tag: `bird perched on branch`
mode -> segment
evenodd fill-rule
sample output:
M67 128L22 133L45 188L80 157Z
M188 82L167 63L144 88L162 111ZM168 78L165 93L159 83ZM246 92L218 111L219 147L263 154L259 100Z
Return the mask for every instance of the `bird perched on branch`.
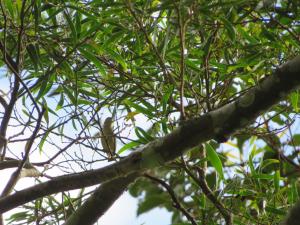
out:
M104 122L102 128L101 142L103 149L103 150L107 155L109 159L112 159L115 154L116 148L116 138L114 132L113 125L113 121L112 117L107 117Z

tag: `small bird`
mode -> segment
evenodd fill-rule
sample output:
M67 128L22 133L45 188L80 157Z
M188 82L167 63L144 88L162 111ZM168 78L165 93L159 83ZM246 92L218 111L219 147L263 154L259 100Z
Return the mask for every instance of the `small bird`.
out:
M116 138L114 134L113 127L113 121L112 117L107 117L104 122L103 125L102 129L101 142L103 149L103 150L107 155L109 159L112 159L115 154L116 148Z

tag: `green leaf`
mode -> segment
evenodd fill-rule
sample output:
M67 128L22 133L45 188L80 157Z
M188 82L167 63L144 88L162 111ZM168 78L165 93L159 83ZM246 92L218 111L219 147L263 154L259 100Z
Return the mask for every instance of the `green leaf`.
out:
M164 204L169 200L165 198L165 196L160 194L156 195L152 194L150 198L146 198L144 201L139 204L137 212L137 215L141 215L141 214L149 211L154 208Z
M142 144L142 143L135 141L131 141L133 142L130 142L124 145L118 152L118 154L120 154L124 152L129 149L132 149Z
M259 44L259 40L254 37L256 36L252 35L251 35L250 31L247 28L239 26L237 28L239 32L239 34L251 44L254 45Z
M90 13L90 11L86 10L83 8L81 8L71 4L67 4L69 5L66 5L66 7L74 9L84 15L89 19L94 21L98 21L99 18L96 16Z
M151 111L154 112L156 111L156 108L151 104L145 100L144 99L140 99L140 102L147 108Z
M43 107L45 108L45 112L44 112L43 116L47 124L49 124L49 109L46 101L43 97Z
M117 62L122 66L125 71L127 70L127 65L125 61L120 54L119 54L112 49L107 47L103 45L101 46L101 50L108 54L110 57L111 58Z
M293 92L290 96L290 100L293 108L296 113L300 112L299 111L298 105L299 97L299 92L297 91L295 92Z
M14 222L27 220L25 219L28 218L30 214L30 211L27 210L27 211L18 212L11 215L11 216L7 219L11 222L9 223Z
M284 216L286 215L286 210L282 210L274 207L272 206L268 206L270 205L266 206L265 210L267 211L265 212L269 212L273 214Z
M275 193L277 193L279 191L280 187L280 171L278 170L276 170L274 174L274 179Z
M261 171L262 170L267 167L274 164L278 164L281 162L277 159L267 159L263 160L261 167Z
M67 21L70 28L72 37L72 41L74 45L77 43L77 31L73 22L69 14L69 12L65 11L64 10L64 15Z
M77 104L80 105L89 105L93 104L93 102L89 100L85 100L85 99L80 98L78 99L77 100Z
M99 70L99 71L102 75L106 75L106 71L103 65L102 64L101 60L100 62L99 60L95 55L90 52L85 50L86 49L80 48L79 49L79 50L83 55L86 59L90 60Z
M298 133L295 134L292 136L292 140L288 143L289 145L293 146L296 145L294 146L299 146L300 144L300 134L296 134Z
M127 99L123 102L130 107L134 108L137 111L141 113L142 113L150 118L156 117L155 116L152 111L148 108L143 107L133 102L128 99Z
M168 104L170 98L173 92L174 88L173 86L169 86L166 91L163 95L162 102L162 110L164 114L167 113L167 109L169 105Z
M50 83L50 88L49 87L48 82L49 84L49 79L47 78L42 80L41 79L41 83L40 86L39 91L35 99L37 102L40 98L44 97L47 92L47 90L49 90L51 88L52 85Z
M63 86L63 88L66 94L70 100L72 104L76 106L77 104L76 98L73 93L73 90L66 86Z
M223 22L231 41L234 42L236 41L236 33L235 29L233 25L230 21L223 17L221 18L220 18L222 22Z
M298 186L298 182L297 179L293 179L291 182L291 191L288 193L290 194L288 200L289 203L292 204L299 200Z
M39 151L40 153L44 150L43 149L44 144L48 137L49 133L50 132L46 132L43 136L39 144Z
M262 26L261 35L262 35L268 39L268 40L272 42L276 42L277 41L275 37L277 36L275 35L271 32L270 31L268 28L267 30L263 24Z
M31 44L30 44L26 47L27 53L28 51L29 56L31 59L33 63L35 70L36 71L38 71L40 61L38 51L35 45Z
M256 170L255 169L253 160L255 155L257 155L259 152L256 147L256 145L254 145L254 141L256 140L256 137L251 137L250 142L250 146L252 146L251 152L250 152L249 156L249 160L248 164L252 175L255 175L256 174Z
M268 180L273 180L274 179L274 175L265 174L261 174L255 173L257 174L253 174L252 177L257 179Z
M162 129L164 133L164 134L168 134L169 132L168 125L167 124L167 120L164 118L161 122Z
M60 95L60 98L55 110L57 110L57 111L61 109L63 107L64 103L64 96L62 92Z
M208 143L205 144L205 145L207 153L207 157L210 162L216 170L219 175L221 179L224 179L224 176L222 163L217 153L213 147Z
M11 0L5 0L5 3L6 7L8 10L11 17L14 18L14 10L13 1Z
M140 139L145 144L155 139L150 135L143 129L140 127L135 127L135 130L136 134Z

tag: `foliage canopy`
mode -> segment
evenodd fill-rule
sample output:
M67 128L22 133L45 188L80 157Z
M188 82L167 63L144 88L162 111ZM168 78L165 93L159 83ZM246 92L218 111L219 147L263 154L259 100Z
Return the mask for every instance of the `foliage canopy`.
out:
M0 23L1 79L4 85L0 85L1 120L0 131L1 169L16 167L11 176L13 183L8 183L2 194L2 198L11 193L18 179L23 176L35 177L35 182L39 183L58 175L67 175L102 167L108 159L100 144L101 124L105 117L113 115L118 149L114 161L118 161L136 149L172 132L185 121L215 110L233 101L274 72L278 66L299 55L300 43L300 4L298 0L276 1L215 0L211 1L201 0L136 0L45 1L35 0L1 0ZM234 224L279 224L289 207L299 199L299 186L298 182L300 137L298 113L299 109L299 92L295 91L227 140L222 137L194 148L173 161L147 172L129 187L130 194L140 198L137 215L142 214L156 207L164 207L172 213L172 224L213 224L230 223L226 216L232 217ZM77 197L67 192L42 197L24 205L6 221L11 224L63 224L82 204L92 193L82 189ZM16 190L23 189L17 185Z

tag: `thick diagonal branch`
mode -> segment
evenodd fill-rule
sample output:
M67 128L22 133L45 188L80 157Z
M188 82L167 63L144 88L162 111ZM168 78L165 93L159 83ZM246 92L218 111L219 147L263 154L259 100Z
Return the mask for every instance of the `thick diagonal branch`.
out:
M216 110L194 119L187 121L171 133L162 138L157 139L142 147L122 160L114 164L95 170L57 177L47 182L25 189L14 194L0 199L0 213L7 211L25 203L44 196L62 191L71 190L93 185L108 181L121 176L125 176L136 171L142 172L146 170L160 166L171 160L176 158L186 151L202 143L211 139L217 139L221 140L225 137L233 134L239 129L243 128L250 123L257 117L286 96L290 92L298 88L300 84L300 56L297 57L278 68L273 75L267 77L260 82L255 86L234 101Z
M87 199L85 203L76 210L76 212L71 215L63 225L82 225L80 224L90 225L94 224L111 206L120 196L126 189L130 183L131 183L138 177L139 173L134 173L124 177L118 178L104 183Z

